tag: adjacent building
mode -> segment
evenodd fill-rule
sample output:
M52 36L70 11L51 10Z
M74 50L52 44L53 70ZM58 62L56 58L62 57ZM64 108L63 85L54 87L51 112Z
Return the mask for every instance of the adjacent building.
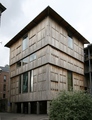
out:
M67 22L57 13L51 8L49 6L43 11L34 19L23 29L13 38L8 42L5 46L10 48L10 99L11 111L13 112L22 113L39 114L48 113L50 102L53 98L55 98L58 93L63 90L81 90L85 88L84 81L84 44L90 43L78 32Z
M8 87L9 83L9 67L8 66L4 67L0 66L0 111L5 111L3 112L7 111L7 108L8 104L7 106L8 102L8 95L9 91Z
M92 94L92 44L89 44L88 46L84 48L84 54L85 56L84 55L85 67L85 86L87 91Z
M7 9L0 3L0 18L1 20L1 16L2 12L3 12Z

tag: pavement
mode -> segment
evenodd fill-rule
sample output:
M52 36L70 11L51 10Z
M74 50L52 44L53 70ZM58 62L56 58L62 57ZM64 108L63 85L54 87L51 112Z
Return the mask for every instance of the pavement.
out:
M29 114L23 114L9 113L0 113L0 120L49 120L48 115L43 115Z

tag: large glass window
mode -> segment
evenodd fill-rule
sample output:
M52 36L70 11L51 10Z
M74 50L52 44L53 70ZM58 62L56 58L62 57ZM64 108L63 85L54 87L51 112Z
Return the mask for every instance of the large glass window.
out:
M73 90L73 85L72 72L70 71L67 72L68 84L68 89L69 91Z
M19 77L19 93L21 93L21 74Z
M28 64L28 57L27 57L22 60L22 65Z
M35 53L31 55L30 56L30 61L32 61L36 59L36 54Z
M30 90L32 93L33 89L33 69L30 73Z
M23 37L23 41L22 48L24 51L28 46L28 35L27 34Z
M28 92L28 72L27 72L23 74L23 93Z
M72 50L73 48L73 43L72 34L70 33L68 33L68 48L69 46Z

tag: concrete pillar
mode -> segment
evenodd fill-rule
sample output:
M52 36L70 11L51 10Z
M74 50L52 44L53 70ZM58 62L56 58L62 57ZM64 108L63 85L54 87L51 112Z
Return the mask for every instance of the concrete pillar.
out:
M15 104L15 113L17 113L17 104Z
M37 114L39 114L40 113L39 108L39 102L37 102Z
M49 114L50 104L51 101L47 101L47 114Z
M13 103L12 104L12 112L15 113L17 112L17 104Z
M21 103L21 113L23 113L23 103Z
M32 103L28 102L28 114L32 113L31 112L31 104Z

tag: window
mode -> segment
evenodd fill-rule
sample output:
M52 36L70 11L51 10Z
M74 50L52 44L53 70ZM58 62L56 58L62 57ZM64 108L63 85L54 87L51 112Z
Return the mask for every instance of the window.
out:
M21 93L21 74L19 77L19 93Z
M3 94L3 98L7 97L5 95L5 94Z
M68 48L69 46L72 50L73 48L73 41L71 33L68 33Z
M33 89L33 69L30 73L30 90L32 93Z
M28 92L28 72L27 72L23 74L23 93Z
M17 63L17 67L21 67L21 61L18 61Z
M6 83L6 75L4 75L4 80Z
M36 54L35 53L31 55L30 56L30 61L32 61L36 59Z
M24 65L28 63L28 56L26 59L25 57L22 61L22 65Z
M68 89L69 91L73 90L73 83L72 76L72 72L70 71L67 72L68 85Z
M23 37L23 41L22 48L24 51L28 46L28 35L27 34Z
M3 87L3 91L6 91L6 85L4 83Z

